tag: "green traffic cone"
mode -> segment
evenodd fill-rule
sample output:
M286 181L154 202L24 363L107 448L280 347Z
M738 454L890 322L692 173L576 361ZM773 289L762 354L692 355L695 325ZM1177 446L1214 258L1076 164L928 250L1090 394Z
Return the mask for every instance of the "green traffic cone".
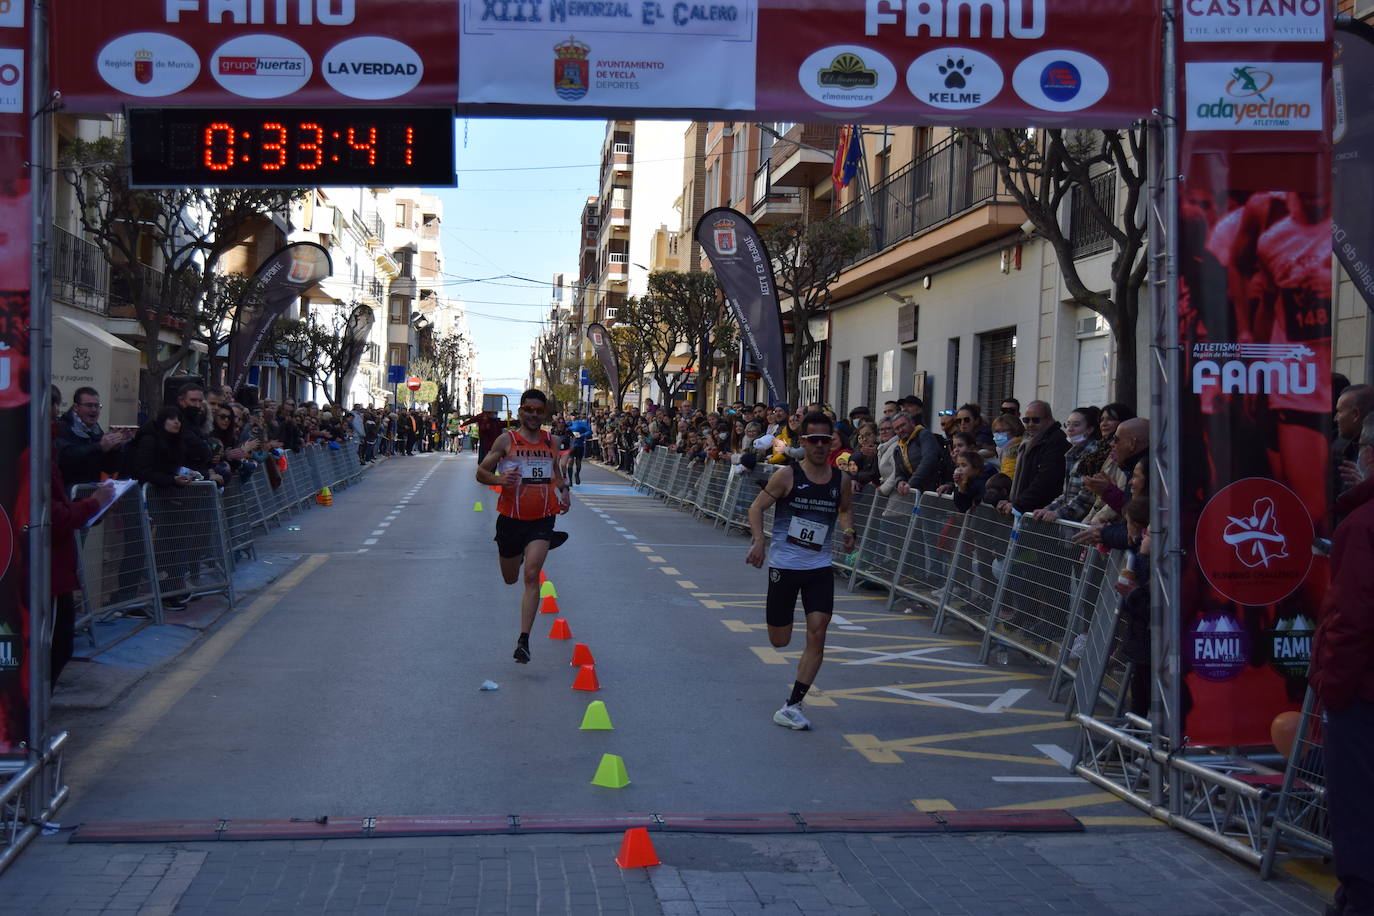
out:
M580 726L580 730L614 730L604 702L597 700L589 703Z
M623 759L619 755L603 754L592 784L609 788L621 788L630 784Z
M557 593L552 581L545 581L540 588L540 598L551 597L557 598Z
M483 506L481 500L474 503L473 512L483 512Z

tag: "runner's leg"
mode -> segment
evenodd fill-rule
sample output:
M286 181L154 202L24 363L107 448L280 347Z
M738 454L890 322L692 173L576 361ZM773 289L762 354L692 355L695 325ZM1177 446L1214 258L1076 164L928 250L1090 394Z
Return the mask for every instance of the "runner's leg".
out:
M522 555L518 555L513 557L500 557L499 560L501 572L504 580L509 586L515 584L519 579L519 574L521 565L524 559Z
M540 585L539 576L548 553L550 542L544 539L537 539L529 542L524 551L524 586L521 609L521 631L527 633L531 632L538 612Z
M806 618L806 645L798 665L796 680L809 686L813 683L823 660L827 629L832 615L827 613L807 613Z

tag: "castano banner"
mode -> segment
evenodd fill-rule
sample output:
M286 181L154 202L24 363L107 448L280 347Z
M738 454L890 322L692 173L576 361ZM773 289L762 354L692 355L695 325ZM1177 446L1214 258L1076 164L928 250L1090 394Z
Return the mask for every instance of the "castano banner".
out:
M611 336L607 329L600 323L593 323L588 327L587 335L608 379L610 395L613 403L619 396L621 391L618 368L618 362Z
M747 217L729 208L715 208L704 213L695 227L694 236L708 259L735 318L748 351L774 403L784 402L787 397L786 368L781 311L770 257L754 225Z
M26 162L30 159L26 94L27 4L15 2L0 9L0 756L22 755L29 736L29 627L25 530L29 516L29 410L32 404L29 375L30 281L33 215Z
M1281 711L1297 708L1303 698L1314 618L1325 584L1324 568L1313 561L1313 538L1328 533L1328 431L1331 413L1332 209L1330 120L1331 12L1321 1L1257 6L1185 0L1179 49L1182 184L1179 210L1180 332L1184 383L1177 386L1183 440L1180 467L1184 565L1181 592L1182 733L1196 746L1269 744L1271 721Z
M307 290L332 274L332 261L327 250L316 243L297 241L280 249L260 265L250 280L242 302L235 311L229 346L229 379L235 391L246 382L250 368L263 340L275 321Z
M108 112L128 103L171 106L244 105L341 106L365 100L407 105L455 105L465 111L547 116L612 107L624 112L752 112L761 117L805 121L833 118L852 123L912 122L997 126L1004 124L1122 126L1158 108L1160 18L1157 0L748 0L339 0L130 0L118 3L54 0L53 81L70 112Z

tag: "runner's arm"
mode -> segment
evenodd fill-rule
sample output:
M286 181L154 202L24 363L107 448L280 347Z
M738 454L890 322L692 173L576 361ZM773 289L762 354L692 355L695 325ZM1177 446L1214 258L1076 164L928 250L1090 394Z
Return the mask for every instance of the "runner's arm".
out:
M770 476L765 486L750 505L749 514L749 521L752 540L757 544L763 540L763 514L790 490L792 483L792 467L784 467Z
M504 484L501 476L495 473L495 469L507 452L509 445L509 435L503 432L496 440L486 456L477 468L475 475L477 482L490 486Z
M853 495L853 488L848 485L849 477L848 472L842 472L838 518L845 545L846 550L852 548L855 536L853 513L852 509Z

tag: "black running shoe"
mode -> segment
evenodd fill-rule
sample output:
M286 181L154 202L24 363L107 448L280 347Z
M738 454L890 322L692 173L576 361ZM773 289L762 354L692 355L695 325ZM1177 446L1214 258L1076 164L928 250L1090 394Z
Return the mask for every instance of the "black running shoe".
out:
M550 550L557 548L567 541L569 536L567 532L554 530L550 539Z
M530 653L528 647L524 644L518 644L513 653L513 657L516 662L522 664L528 664L531 659Z

